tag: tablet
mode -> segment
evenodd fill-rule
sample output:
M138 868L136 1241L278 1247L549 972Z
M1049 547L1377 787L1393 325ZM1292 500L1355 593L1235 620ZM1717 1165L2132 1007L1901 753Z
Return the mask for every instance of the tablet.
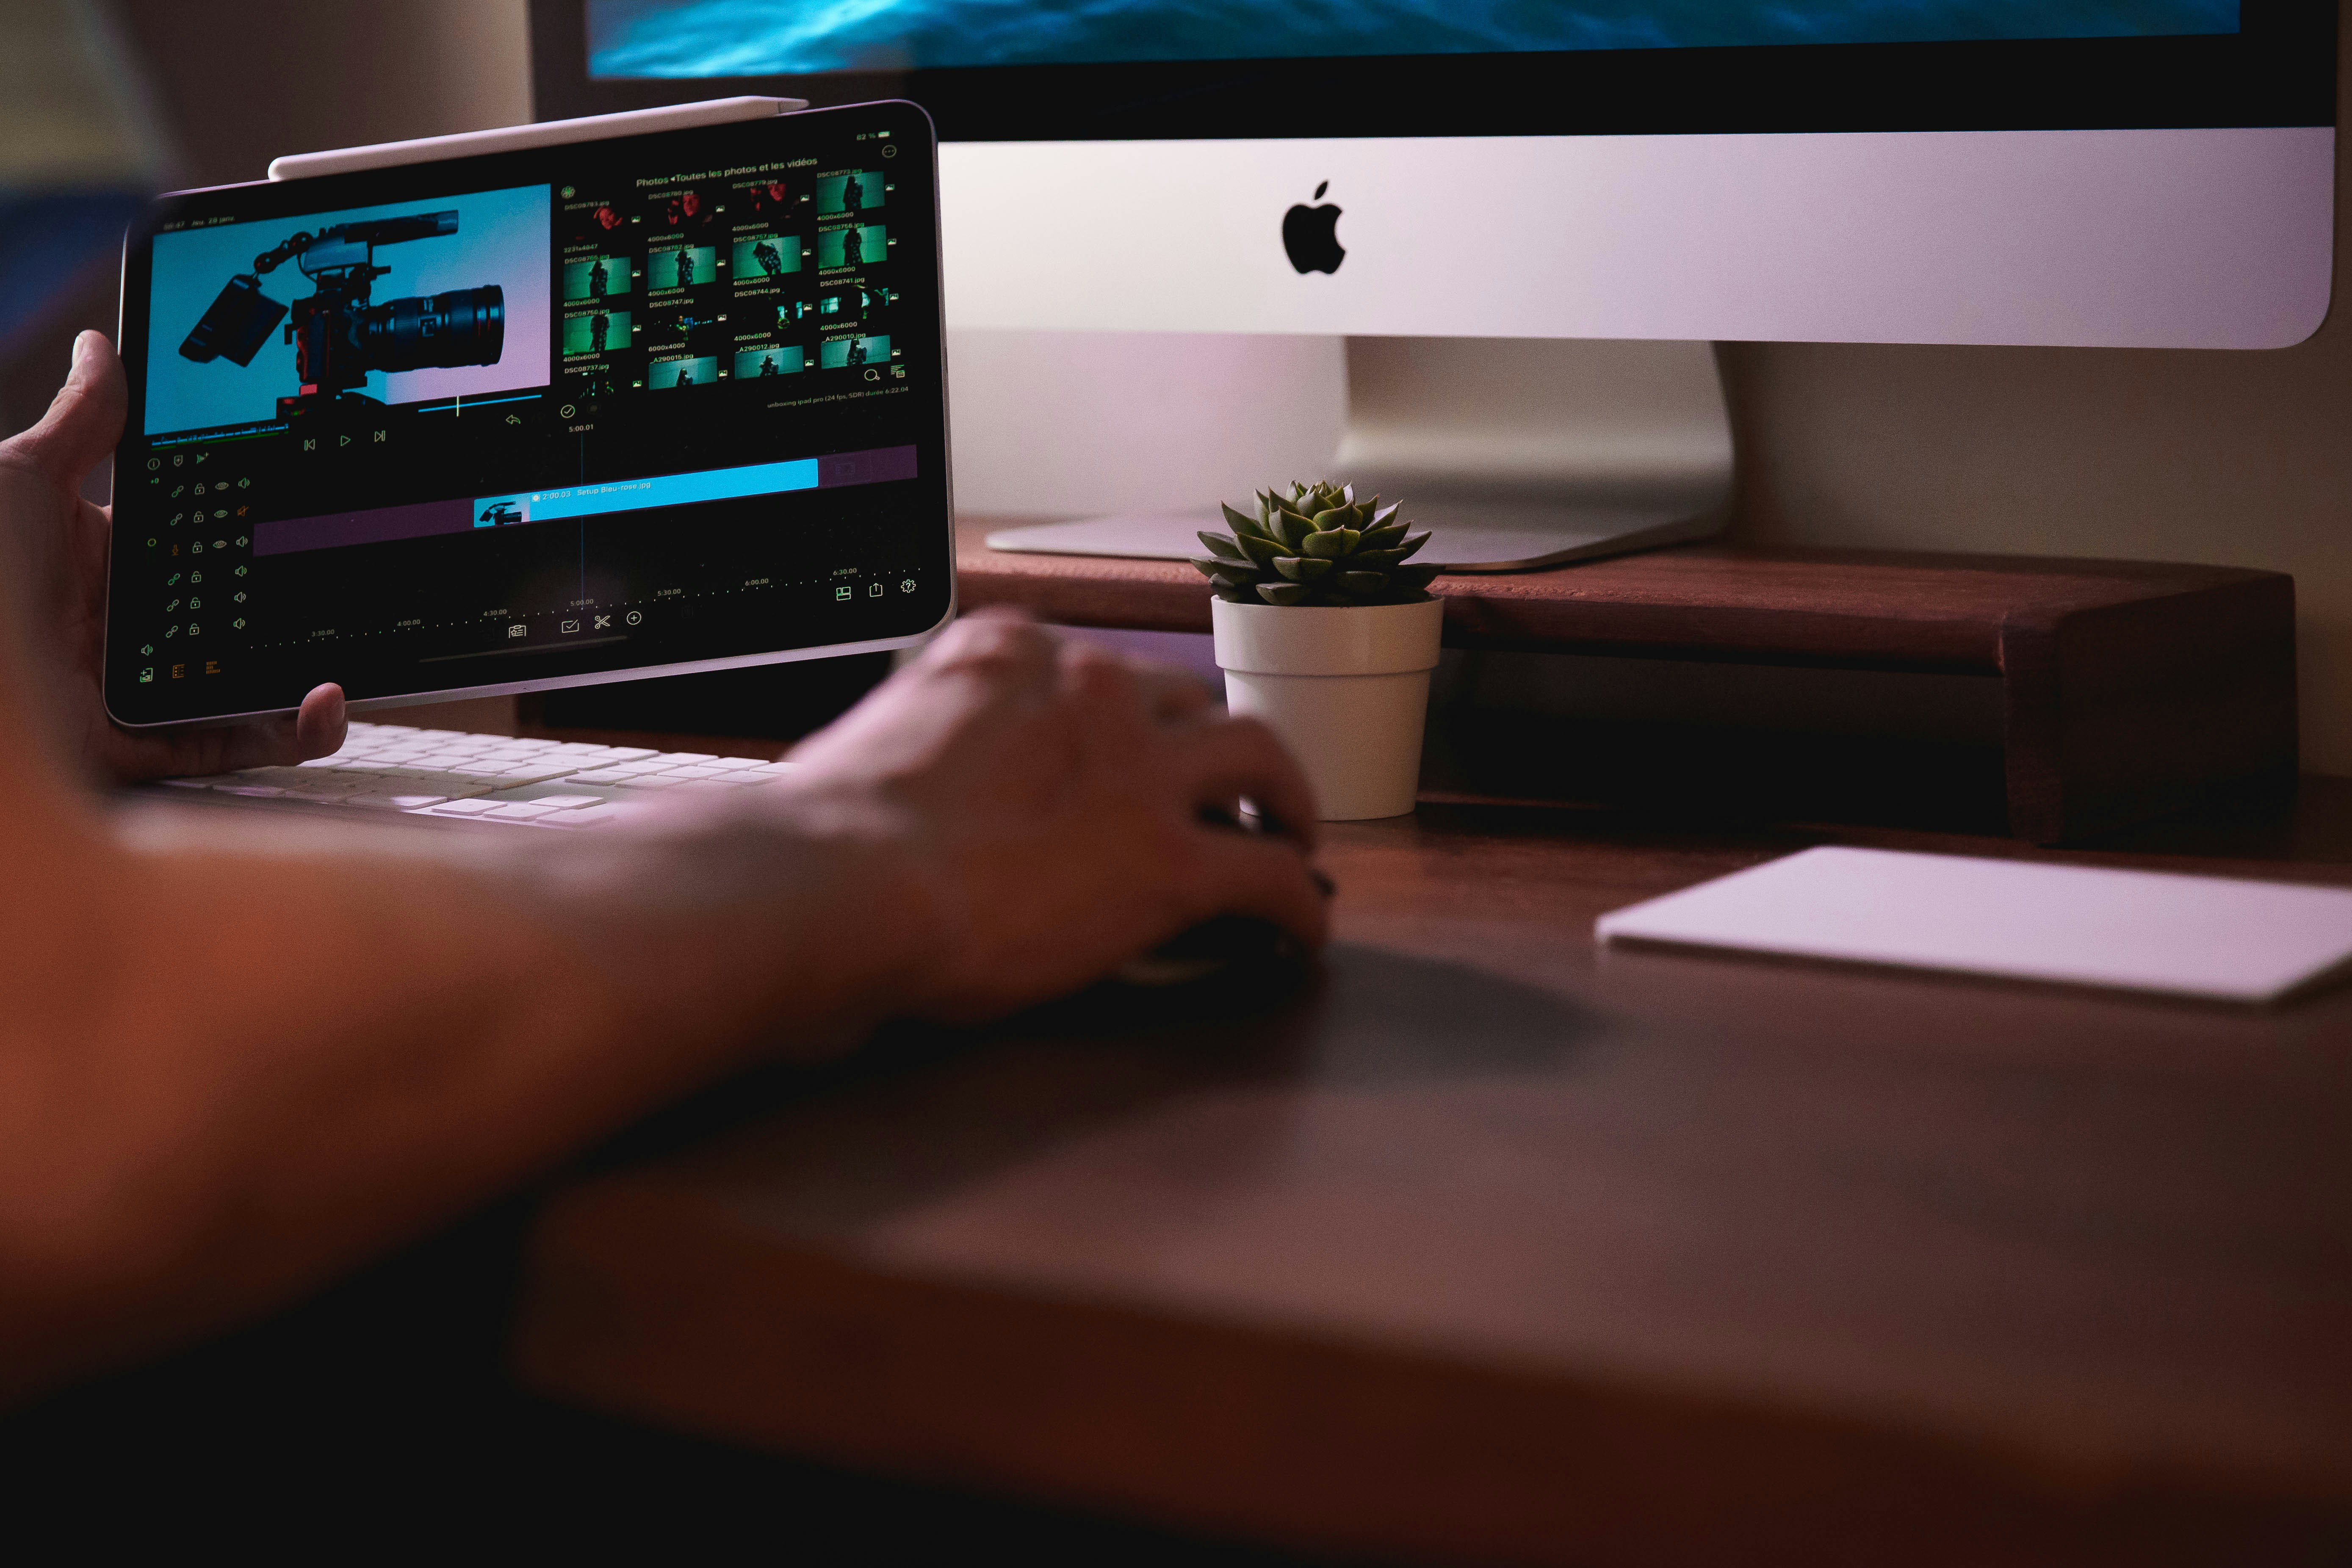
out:
M291 710L315 684L335 680L359 709L756 665L907 646L945 622L955 601L933 132L919 107L892 102L170 195L127 242L120 341L131 388L128 424L116 457L104 682L110 713L127 727L217 721Z

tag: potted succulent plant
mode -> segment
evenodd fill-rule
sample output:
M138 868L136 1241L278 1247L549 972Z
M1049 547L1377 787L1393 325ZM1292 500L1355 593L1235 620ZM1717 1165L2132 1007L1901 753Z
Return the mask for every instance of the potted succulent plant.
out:
M1264 720L1291 747L1309 777L1324 820L1347 820L1399 816L1413 810L1431 670L1437 665L1444 604L1426 591L1437 568L1408 563L1430 535L1410 533L1396 504L1356 500L1352 488L1326 482L1258 493L1255 517L1225 505L1232 534L1199 533L1210 554L1192 561L1212 584L1215 658L1225 673L1229 708Z

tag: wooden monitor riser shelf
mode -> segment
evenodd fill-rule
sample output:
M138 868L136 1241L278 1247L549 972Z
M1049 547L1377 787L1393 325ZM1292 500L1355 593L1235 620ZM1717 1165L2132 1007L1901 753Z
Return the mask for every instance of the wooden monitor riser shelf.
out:
M2006 809L2010 833L2038 844L2073 841L2195 805L2226 790L2293 784L2297 760L2293 578L2282 574L2208 566L2052 558L1690 544L1528 574L1439 578L1449 647L1996 677L2001 684ZM960 596L965 609L1007 604L1066 625L1206 633L1210 600L1200 574L1183 563L992 552L982 539L992 521L967 518L959 527Z

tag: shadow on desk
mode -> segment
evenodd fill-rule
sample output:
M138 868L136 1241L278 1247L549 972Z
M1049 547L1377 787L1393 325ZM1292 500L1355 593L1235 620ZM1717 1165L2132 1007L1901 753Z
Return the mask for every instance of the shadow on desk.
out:
M1084 1513L898 1481L687 1436L539 1399L514 1387L503 1364L516 1264L530 1204L520 1198L482 1214L276 1318L146 1367L95 1381L0 1417L0 1499L15 1551L47 1538L58 1560L101 1560L115 1552L230 1547L263 1560L372 1562L396 1551L464 1561L498 1543L526 1543L536 1552L580 1549L593 1562L633 1548L656 1562L734 1561L747 1554L783 1562L958 1562L982 1545L1019 1561L1281 1568L1303 1559Z
M1309 1559L1202 1535L764 1453L542 1399L515 1386L506 1363L522 1241L540 1199L536 1192L511 1198L270 1320L138 1369L95 1380L0 1417L0 1488L16 1539L47 1533L87 1550L216 1541L344 1553L376 1545L445 1545L457 1531L597 1548L637 1539L672 1550L771 1540L787 1560L947 1561L982 1546L1026 1561L1279 1567ZM656 1114L576 1162L563 1181L714 1142L723 1147L778 1111L946 1068L1009 1031L1043 1040L1036 1089L1004 1103L985 1138L901 1165L856 1135L803 1154L832 1164L845 1198L878 1170L894 1168L914 1199L928 1182L959 1180L1048 1140L1189 1085L1283 1071L1284 1021L1325 991L1329 976L1270 963L1210 984L1148 993L1113 985L1068 999L982 1037L904 1027L838 1065L759 1068ZM1408 1079L1433 1067L1402 1037L1387 1060L1365 1064L1376 1077ZM1184 1040L1202 1025L1234 1026L1228 1049L1190 1053ZM1367 1002L1415 983L1410 966L1362 989ZM1098 1052L1085 1042L1108 1032L1128 1037L1126 1049ZM1076 1079L1055 1072L1076 1057L1090 1069ZM1498 1068L1510 1058L1509 1032L1496 1036Z

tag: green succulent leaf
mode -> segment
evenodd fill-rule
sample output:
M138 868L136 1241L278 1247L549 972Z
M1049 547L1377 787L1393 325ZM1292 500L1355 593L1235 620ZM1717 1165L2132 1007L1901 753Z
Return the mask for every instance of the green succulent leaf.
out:
M1208 571L1202 562L1195 560L1192 564L1203 570L1214 590L1222 594L1246 592L1254 587L1256 579L1255 575L1230 563L1223 563L1223 570L1212 573Z
M1262 568L1269 564L1276 556L1289 552L1286 547L1274 540L1261 535L1253 534L1239 537L1238 541L1251 566L1255 568Z
M1220 507L1232 535L1204 530L1196 536L1209 553L1190 558L1192 565L1207 577L1216 596L1233 603L1293 605L1400 604L1422 599L1440 568L1407 563L1432 537L1427 531L1411 532L1402 518L1402 502L1383 502L1376 493L1360 499L1353 483L1293 480L1286 488L1254 490L1255 517L1228 504Z

